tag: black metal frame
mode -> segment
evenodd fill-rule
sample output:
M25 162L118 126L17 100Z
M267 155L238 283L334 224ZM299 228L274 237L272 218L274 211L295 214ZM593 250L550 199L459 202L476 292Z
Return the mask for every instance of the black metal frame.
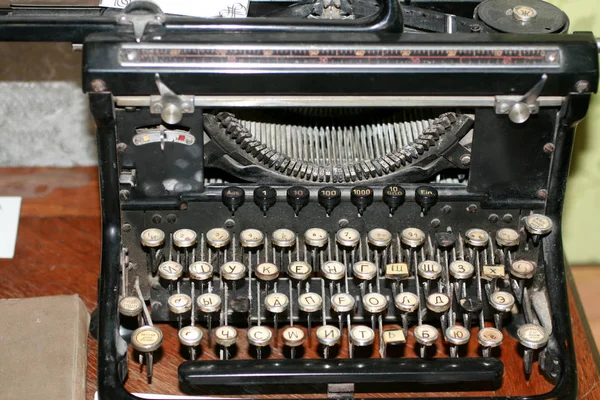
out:
M97 127L101 203L102 207L102 263L99 284L98 384L100 399L129 400L137 398L125 390L123 383L127 370L126 346L119 334L118 312L119 268L121 249L121 211L117 139L118 125L113 95L154 94L153 71L124 71L103 56L115 51L119 44L131 40L130 27L117 25L115 15L96 9L97 15L87 10L86 17L67 15L41 16L34 13L0 17L0 40L59 41L84 42L84 89L89 92L90 108ZM569 60L550 80L542 94L568 96L560 113L555 140L555 151L551 160L545 213L555 221L560 221L576 123L586 115L590 95L586 93L574 93L575 84L580 80L588 80L588 91L596 92L598 82L598 66L596 43L591 34L531 36L504 35L482 36L462 36L426 35L408 38L402 36L402 16L395 1L387 0L380 15L363 21L331 23L305 21L294 27L295 34L281 34L289 29L288 20L232 20L226 25L220 21L191 19L186 17L168 17L164 26L149 27L147 34L161 33L164 42L236 42L268 36L273 42L312 41L336 42L350 31L356 35L351 39L373 43L426 44L463 44L468 39L475 47L501 43L511 46L549 44L557 45ZM366 94L386 93L396 95L456 94L458 86L464 95L503 94L519 94L530 88L544 71L530 70L498 73L483 69L468 75L440 70L434 72L438 81L431 80L431 71L423 72L416 66L400 74L383 76L375 74L341 75L354 78L353 84L380 80ZM552 233L544 240L543 253L547 288L553 294L550 298L555 339L550 344L554 353L559 358L560 378L551 393L526 399L575 399L577 395L576 365L570 322L560 224L556 223ZM173 70L162 74L176 92L205 92L212 87L190 86L189 75ZM441 363L431 360L408 360L395 366L396 377L427 365L428 371L443 371L441 364L455 365L454 361ZM530 197L519 202L516 195L509 198L489 198L490 203L501 203L502 207L522 207L524 201L534 208L540 207L540 201ZM259 80L243 88L238 80L231 91L221 87L222 94L257 93L264 89ZM283 77L270 74L267 79L276 79L269 88L284 88L292 93L305 88L292 85L283 86ZM483 361L462 359L456 365L475 374ZM360 369L341 361L342 374L361 373ZM374 374L383 374L384 370L375 363L367 362ZM291 368L291 374L306 367L298 359ZM92 87L93 79L103 79L106 88ZM416 73L425 83L425 87L413 84ZM483 373L501 374L497 364ZM216 74L203 76L211 82L223 77ZM307 91L314 94L319 82ZM457 380L445 375L434 379L448 378L451 382ZM192 372L197 366L183 364ZM508 85L504 81L524 78ZM299 384L288 374L285 379ZM176 201L168 206L180 206Z
M121 231L117 153L117 136L114 104L111 92L99 93L90 93L90 102L93 116L96 122L99 149L103 236L102 245L102 263L99 292L99 317L100 321L98 367L99 394L101 399L128 400L137 398L125 390L122 382L126 372L126 354L119 352L121 338L118 332L119 259L121 250ZM552 233L544 240L543 257L545 265L552 266L545 270L551 305L555 340L551 342L560 360L560 379L552 391L544 395L528 397L503 397L513 399L577 399L577 385L576 364L571 329L561 236L561 226L556 224ZM571 96L562 111L562 116L556 137L556 150L552 160L548 200L546 204L546 214L556 221L560 221L574 135L575 126L586 114L590 96L586 93ZM437 363L433 360L408 360L404 363L396 364L391 371L384 369L391 367L373 362L366 362L358 369L346 363L337 365L342 374L362 373L364 366L376 377L389 376L414 381L414 371L422 367L430 371L439 371L434 379L455 382L457 377L443 375L444 368L460 367L462 371L472 372L475 377L490 379L491 374L503 374L496 364L487 365L485 360L460 359L456 362ZM302 377L295 380L289 375L304 369L318 370L320 365L304 366L297 360L295 364L290 366L287 374L279 378L284 382L303 383ZM197 364L190 363L181 367L192 375L201 367ZM237 377L235 372L230 375L219 374L221 379L231 379ZM418 378L419 382L432 383L431 379ZM246 368L248 363L238 362L239 367ZM255 383L263 382L266 378L257 377ZM343 380L340 376L332 378L337 382ZM480 367L480 375L475 374ZM325 368L325 361L320 367Z

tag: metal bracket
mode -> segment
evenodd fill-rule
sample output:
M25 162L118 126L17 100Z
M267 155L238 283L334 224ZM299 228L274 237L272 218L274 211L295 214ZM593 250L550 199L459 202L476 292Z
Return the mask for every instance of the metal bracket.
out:
M122 11L124 12L117 15L117 23L120 24L133 26L134 34L136 41L140 42L148 24L163 25L166 19L166 17L158 5L147 1L133 1Z
M168 124L176 124L181 121L184 113L193 113L195 108L193 95L178 95L162 82L158 73L155 73L155 81L160 95L154 95L150 96L150 112L154 114L160 114L163 121Z
M123 185L128 185L132 187L136 187L137 181L137 171L134 169L130 170L126 170L122 169L120 174L119 177L119 183Z
M540 104L538 99L546 82L548 77L545 73L537 84L531 88L524 96L495 96L495 110L496 114L508 114L510 120L515 123L520 124L526 122L529 118L531 114L536 114L539 112Z
M351 400L355 399L354 392L355 388L353 383L344 383L342 384L328 384L328 399L343 400Z
M164 150L165 143L175 143L190 146L195 143L195 138L189 131L180 129L168 129L162 125L152 128L140 128L136 129L136 134L133 138L133 145L140 146L152 143L160 143L161 150Z

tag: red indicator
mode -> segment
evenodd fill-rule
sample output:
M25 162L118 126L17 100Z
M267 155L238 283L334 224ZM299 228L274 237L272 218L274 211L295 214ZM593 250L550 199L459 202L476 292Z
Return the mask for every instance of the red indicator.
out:
M177 139L178 141L183 142L185 141L185 136L183 135L179 135Z

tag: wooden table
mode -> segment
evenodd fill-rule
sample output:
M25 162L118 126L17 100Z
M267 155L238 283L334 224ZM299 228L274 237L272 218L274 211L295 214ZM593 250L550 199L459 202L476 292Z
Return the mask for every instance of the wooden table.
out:
M50 168L0 168L0 196L12 195L23 196L23 201L16 252L14 259L0 260L0 298L12 298L66 294L79 294L90 311L95 308L100 260L100 211L97 174L97 168L54 169ZM570 299L574 337L577 356L580 399L600 399L600 380L595 357L595 348L590 343L589 332L573 283L570 282L571 294ZM175 357L169 362L166 356L156 366L154 381L150 388L154 392L176 392L176 367L181 360ZM497 393L486 392L481 395L529 394L544 393L552 386L535 370L529 382L508 381ZM97 344L91 337L88 344L87 398L92 398L97 386L96 382ZM149 389L142 373L138 370L130 352L130 377L127 383L127 389L135 393ZM507 368L522 369L521 356L517 354L517 346L503 346L502 358ZM407 397L429 397L437 394L411 393Z

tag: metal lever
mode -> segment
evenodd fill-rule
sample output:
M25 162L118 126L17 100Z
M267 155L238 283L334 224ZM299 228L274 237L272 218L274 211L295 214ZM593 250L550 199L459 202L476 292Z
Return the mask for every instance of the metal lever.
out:
M159 6L151 2L143 1L133 1L122 11L124 12L117 15L117 24L130 24L133 26L134 34L136 41L140 42L148 24L155 24L162 25L166 18Z
M548 78L546 74L543 74L539 82L534 85L526 94L521 97L517 96L496 96L495 101L495 110L496 114L508 114L510 120L515 123L520 124L526 122L529 118L531 114L538 114L540 106L538 100L537 100Z
M168 124L176 124L180 122L184 113L194 113L194 96L186 95L178 95L162 82L158 73L155 73L155 80L160 96L152 95L150 101L150 111L154 114L160 114L163 121Z

